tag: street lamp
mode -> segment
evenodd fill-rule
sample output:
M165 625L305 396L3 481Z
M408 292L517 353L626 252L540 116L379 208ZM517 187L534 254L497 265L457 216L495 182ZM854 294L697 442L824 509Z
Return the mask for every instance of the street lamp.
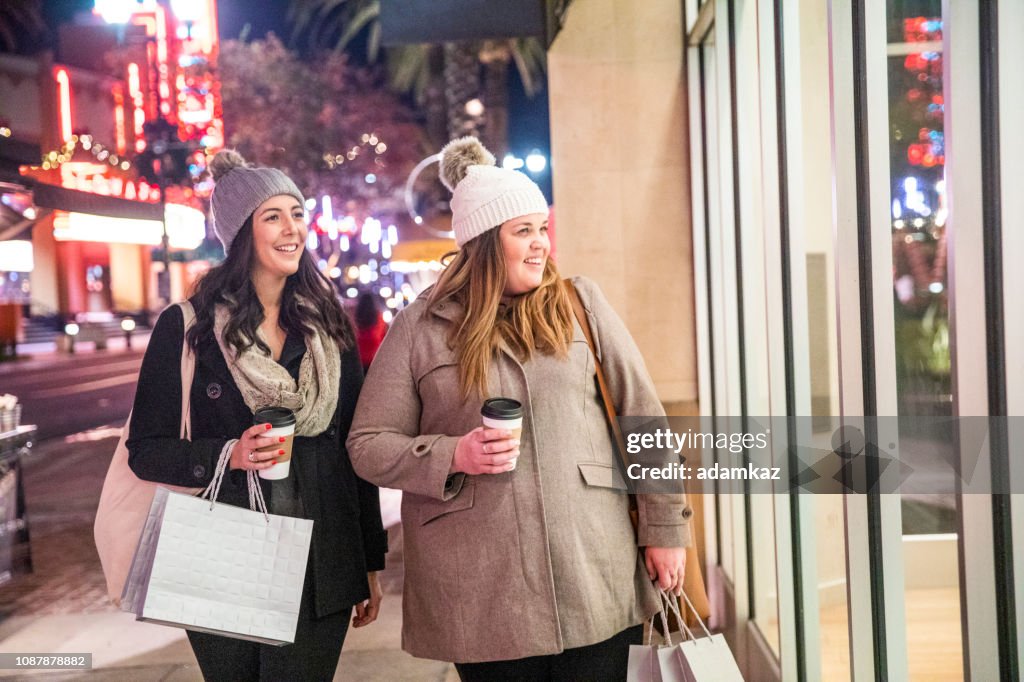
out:
M68 340L68 352L72 355L75 351L75 339L80 331L80 326L76 323L72 322L65 325L64 332Z
M121 327L125 334L126 349L130 350L132 347L131 341L132 333L136 327L135 321L131 318L126 318L121 321Z
M187 38L192 39L192 26L203 18L205 10L205 4L204 0L171 0L170 4L175 17L179 21L185 25Z
M101 16L103 20L110 24L120 25L127 24L138 7L139 3L137 0L95 0L94 6L95 12Z

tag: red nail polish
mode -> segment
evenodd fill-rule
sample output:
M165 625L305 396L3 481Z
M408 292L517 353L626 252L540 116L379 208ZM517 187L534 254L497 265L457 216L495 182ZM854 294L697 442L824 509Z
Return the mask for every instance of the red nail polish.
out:
M266 424L265 425L265 430L270 430L272 427L272 425L268 423Z
M280 437L279 438L279 442L283 443L286 441L286 437L282 437L284 436Z
M278 453L280 455L286 454L284 450L279 450Z

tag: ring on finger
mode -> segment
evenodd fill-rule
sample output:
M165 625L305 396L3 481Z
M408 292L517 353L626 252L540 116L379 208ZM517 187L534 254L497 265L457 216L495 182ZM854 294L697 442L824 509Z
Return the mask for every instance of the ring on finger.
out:
M254 450L250 450L248 456L249 461L255 463L257 460Z

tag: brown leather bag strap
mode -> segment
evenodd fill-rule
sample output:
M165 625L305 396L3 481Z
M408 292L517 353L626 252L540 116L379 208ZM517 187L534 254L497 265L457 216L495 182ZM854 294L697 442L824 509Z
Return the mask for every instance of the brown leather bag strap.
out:
M594 359L598 384L605 410L607 420L612 430L619 456L624 466L623 473L627 470L631 463L628 458L625 441L617 417L601 362L598 356L591 327L582 301L576 288L570 280L565 279L565 286L576 318L583 332ZM636 505L635 496L631 494L630 499L631 507Z

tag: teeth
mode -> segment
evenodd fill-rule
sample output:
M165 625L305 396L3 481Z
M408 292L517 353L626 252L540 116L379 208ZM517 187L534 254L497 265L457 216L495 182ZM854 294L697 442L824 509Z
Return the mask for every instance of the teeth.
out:
M275 247L275 249L281 252L290 253L296 251L298 247L295 245L287 245L289 246Z
M531 259L526 259L524 262L528 264L533 264L538 265L542 264L542 259L534 258L529 258Z

